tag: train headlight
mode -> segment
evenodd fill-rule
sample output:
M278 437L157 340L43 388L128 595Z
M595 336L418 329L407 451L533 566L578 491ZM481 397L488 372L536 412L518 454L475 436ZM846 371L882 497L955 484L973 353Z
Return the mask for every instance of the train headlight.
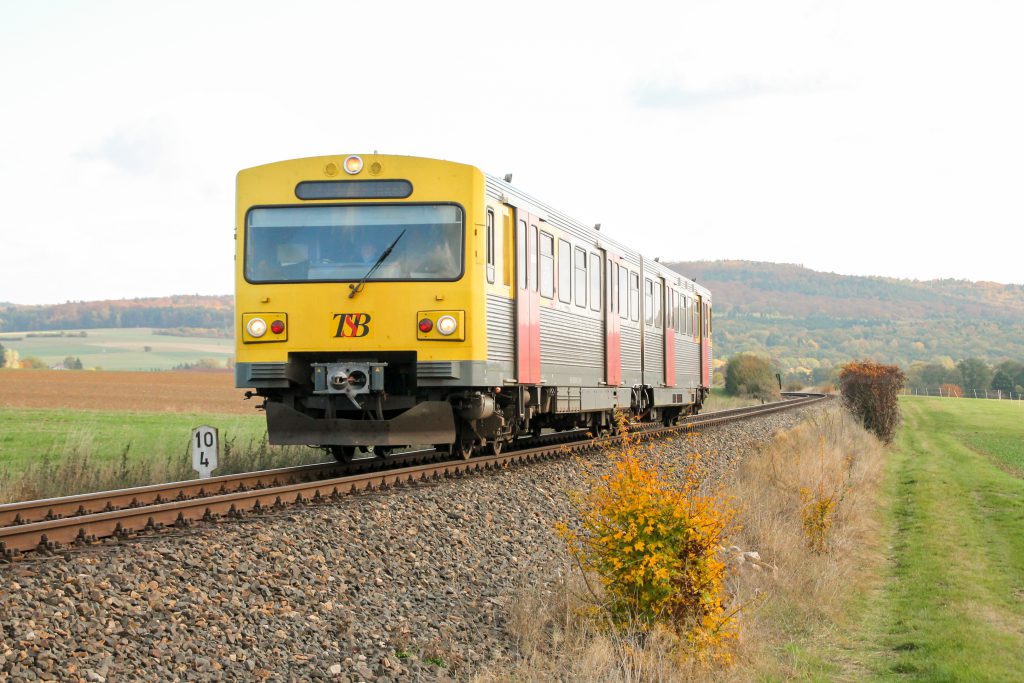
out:
M343 165L345 172L351 175L357 175L363 168L363 160L358 156L353 155L346 158Z
M456 331L458 324L455 318L449 315L444 315L439 318L437 322L437 330L439 334L446 336L450 336Z
M255 338L261 338L267 333L267 323L261 318L256 317L249 320L246 327L249 335Z

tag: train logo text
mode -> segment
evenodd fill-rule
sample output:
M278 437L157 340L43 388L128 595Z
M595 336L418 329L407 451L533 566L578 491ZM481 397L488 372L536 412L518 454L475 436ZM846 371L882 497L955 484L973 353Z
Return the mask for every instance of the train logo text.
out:
M332 316L338 323L335 338L355 338L367 336L369 332L369 324L372 317L367 313L336 313Z

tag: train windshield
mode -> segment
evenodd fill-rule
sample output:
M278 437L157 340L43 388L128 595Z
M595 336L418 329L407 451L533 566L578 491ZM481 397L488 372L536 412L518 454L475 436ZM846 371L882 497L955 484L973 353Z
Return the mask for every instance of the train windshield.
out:
M367 281L404 281L457 280L463 272L463 210L456 205L377 205L280 207L256 208L248 212L244 266L246 280L254 283L359 281L396 238L402 235L392 252Z

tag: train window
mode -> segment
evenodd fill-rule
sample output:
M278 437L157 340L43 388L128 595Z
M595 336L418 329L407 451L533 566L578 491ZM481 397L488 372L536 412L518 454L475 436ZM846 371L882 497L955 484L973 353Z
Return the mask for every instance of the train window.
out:
M247 213L243 271L247 281L255 283L291 282L357 282L364 278L375 262L387 253L367 281L451 281L459 279L463 272L464 217L461 207L445 204L381 205L255 207Z
M510 283L510 274L511 270L510 257L513 252L511 238L511 218L506 214L503 218L502 257L503 274L502 281L507 287Z
M597 311L601 311L601 293L602 289L601 280L602 269L601 264L601 258L598 254L590 253L590 304L591 310Z
M644 309L645 311L645 323L649 326L653 326L653 282L649 279L645 277Z
M707 307L708 327L708 337L712 336L713 332L713 320L712 309L710 305Z
M527 273L528 269L527 258L527 226L525 221L519 220L519 233L517 236L517 264L516 264L518 284L518 289L524 290L527 289Z
M629 279L629 309L630 319L633 321L639 321L639 274L630 270Z
M578 307L586 308L587 278L587 256L585 250L577 247L574 253L575 293L575 302Z
M620 265L618 267L618 308L621 318L628 319L629 315L628 300L628 276L629 272L627 268Z
M610 259L607 263L607 274L606 278L607 290L607 295L606 300L609 313L613 313L616 311L617 303L617 299L615 295L615 288L616 278L614 269L615 265Z
M531 225L530 248L528 251L529 266L528 273L529 289L532 291L537 291L538 285L538 253L539 248L538 229L536 225Z
M488 209L486 213L486 270L487 282L494 283L495 279L495 237L494 214L493 210Z
M554 240L553 236L542 231L540 232L539 251L539 270L540 292L541 296L548 298L554 298Z
M667 288L665 296L666 308L666 329L671 329L675 332L676 316L676 307L675 309L676 293L673 289Z
M572 249L570 243L565 240L559 239L558 256L558 295L559 301L566 303L571 303L572 257Z
M653 299L654 303L654 310L653 314L654 320L654 326L657 330L662 328L662 314L663 292L662 284L659 282L654 285Z

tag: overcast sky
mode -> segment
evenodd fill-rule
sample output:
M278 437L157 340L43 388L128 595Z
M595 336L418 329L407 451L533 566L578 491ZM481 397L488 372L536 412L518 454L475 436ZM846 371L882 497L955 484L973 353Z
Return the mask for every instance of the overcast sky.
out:
M305 156L378 151L459 160L500 176L510 171L523 190L663 260L742 259L799 263L819 271L925 279L948 277L1024 284L1024 2L765 2L491 3L390 2L35 2L0 0L0 301L31 303L232 291L234 177L240 168Z

